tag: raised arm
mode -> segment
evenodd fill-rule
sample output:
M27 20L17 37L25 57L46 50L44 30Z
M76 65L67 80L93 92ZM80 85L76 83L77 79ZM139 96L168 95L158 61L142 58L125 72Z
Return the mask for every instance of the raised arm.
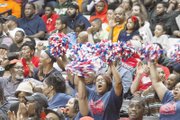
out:
M112 63L110 66L110 67L112 74L112 75L114 79L114 89L116 96L120 96L123 90L121 78L116 68Z
M82 116L87 116L89 111L88 106L87 92L84 81L84 78L76 76L75 75L75 79L78 79L78 96L79 106L79 110Z
M134 80L132 84L130 89L132 94L134 94L138 89L141 78L142 75L144 70L143 71L143 66L141 62L139 62L136 69L136 75Z
M166 87L159 78L157 72L155 63L150 62L149 65L150 63L150 76L152 81L152 85L158 95L160 100L162 101L166 91L168 90Z

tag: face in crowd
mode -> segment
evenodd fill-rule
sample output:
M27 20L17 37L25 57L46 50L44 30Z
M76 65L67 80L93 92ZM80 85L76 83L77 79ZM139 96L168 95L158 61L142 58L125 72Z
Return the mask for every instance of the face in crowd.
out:
M99 13L100 13L104 10L105 4L103 1L99 1L101 2L98 2L95 6L96 11Z
M76 15L77 10L75 8L71 7L70 6L67 10L67 15L72 18L74 18Z
M25 15L27 18L31 18L35 13L35 5L33 4L29 4L29 3L25 5L25 10L24 11Z
M96 79L95 84L96 88L96 92L101 95L102 95L111 88L111 82L109 77L105 76L104 77L101 75L99 75ZM109 79L109 83L108 85L108 81Z
M23 69L24 71L23 66L21 62L17 62L11 69L11 73L13 77L17 80L23 80L24 76L24 74Z
M129 117L130 120L141 120L143 115L144 109L145 108L143 102L137 99L132 99L130 102L128 109L128 113Z
M115 21L116 23L120 23L124 22L125 18L125 12L123 8L122 7L118 7L114 12Z

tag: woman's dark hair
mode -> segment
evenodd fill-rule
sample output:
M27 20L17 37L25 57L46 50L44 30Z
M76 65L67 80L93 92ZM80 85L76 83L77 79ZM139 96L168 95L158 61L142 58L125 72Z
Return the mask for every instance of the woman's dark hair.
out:
M66 89L65 80L60 72L55 72L51 74L45 79L46 84L49 86L53 86L54 90L58 93L58 92L63 93L67 90Z
M167 28L164 23L157 23L156 26L158 25L162 26L164 32L167 33Z
M131 18L134 24L134 31L137 31L138 30L140 26L138 18L135 16L130 16L127 20L128 23L129 18L130 20ZM127 29L127 23L126 24L126 31Z
M108 92L112 87L112 80L110 76L106 74L98 74L96 77L94 82L96 82L96 78L97 80L98 76L102 76L105 81L106 81L108 89Z

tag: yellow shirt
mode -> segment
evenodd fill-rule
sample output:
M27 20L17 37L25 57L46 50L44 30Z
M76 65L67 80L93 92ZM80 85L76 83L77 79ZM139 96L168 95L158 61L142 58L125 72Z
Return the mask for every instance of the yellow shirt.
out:
M119 25L116 25L113 30L113 33L112 42L117 42L118 40L119 33L124 29L126 22L123 23ZM110 27L108 25L107 30L108 31L110 31Z
M16 1L14 0L0 0L0 13L2 13L9 10L12 10L12 15L16 16L18 18L22 17L21 16L21 3L14 2Z

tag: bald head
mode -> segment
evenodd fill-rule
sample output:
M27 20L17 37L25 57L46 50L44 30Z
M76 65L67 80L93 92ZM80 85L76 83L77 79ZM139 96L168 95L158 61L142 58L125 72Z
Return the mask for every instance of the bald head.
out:
M88 33L85 31L83 31L79 33L77 40L78 44L79 43L85 44L84 43L88 42Z
M120 24L124 22L125 20L125 12L124 8L120 7L119 7L117 8L116 8L114 12L115 22L120 23Z

